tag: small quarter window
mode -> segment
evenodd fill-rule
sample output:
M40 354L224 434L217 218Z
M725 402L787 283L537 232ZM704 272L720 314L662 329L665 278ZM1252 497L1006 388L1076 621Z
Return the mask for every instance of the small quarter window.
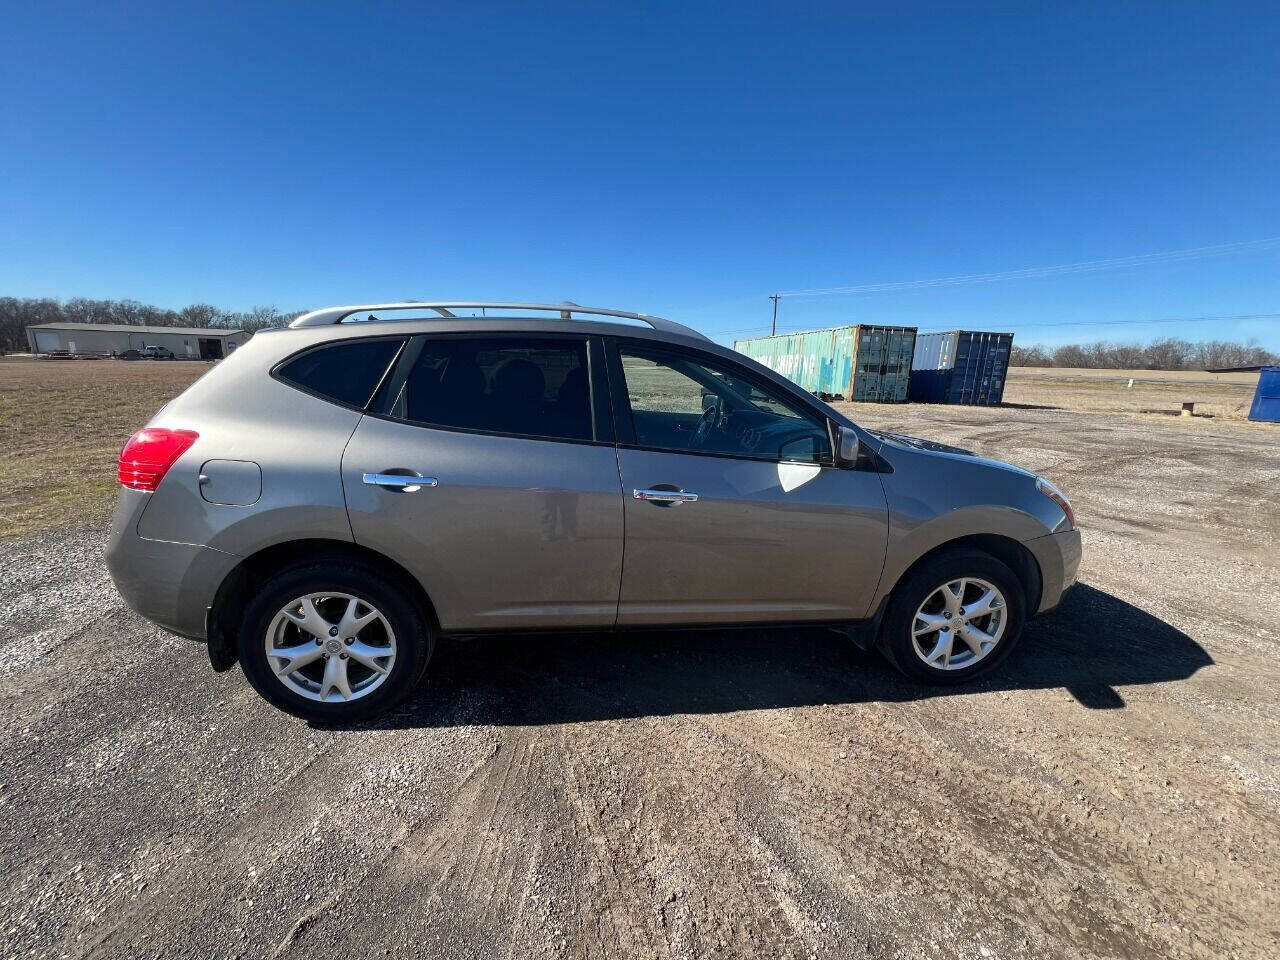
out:
M285 381L304 390L345 406L364 410L402 342L401 337L339 341L307 351L283 363L277 370L277 375Z

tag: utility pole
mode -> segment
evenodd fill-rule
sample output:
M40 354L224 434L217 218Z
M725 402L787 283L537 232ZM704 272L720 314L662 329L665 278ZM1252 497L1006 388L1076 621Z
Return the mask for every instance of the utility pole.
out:
M771 332L771 336L776 335L777 312L778 308L778 301L780 300L781 294L777 292L769 297L773 302L773 312Z

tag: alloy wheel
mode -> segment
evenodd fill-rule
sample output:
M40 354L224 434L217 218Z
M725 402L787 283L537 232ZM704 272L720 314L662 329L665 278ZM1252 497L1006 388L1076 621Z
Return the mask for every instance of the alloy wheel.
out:
M264 639L266 656L272 672L278 680L294 693L314 701L340 703L364 698L381 686L390 675L396 659L396 637L387 618L366 600L345 593L315 593L297 598L281 608L271 622Z
M942 584L929 593L914 615L911 628L913 648L921 661L931 668L946 671L963 669L972 666L988 656L1003 636L1007 621L1006 599L1000 589L988 581L980 578L958 578Z

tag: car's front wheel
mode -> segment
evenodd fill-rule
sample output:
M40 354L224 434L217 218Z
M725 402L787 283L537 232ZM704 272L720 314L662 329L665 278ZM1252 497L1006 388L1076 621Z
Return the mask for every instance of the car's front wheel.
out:
M395 582L361 567L339 562L324 562L288 569L270 580L246 607L239 632L239 659L247 679L266 700L283 710L310 721L347 722L367 718L388 709L412 690L423 674L433 646L433 636L421 609Z
M886 656L902 673L924 682L950 684L963 682L993 670L1012 650L1022 632L1025 616L1025 600L1021 583L1007 565L991 555L976 550L956 550L939 554L912 570L894 590L881 627L879 647Z

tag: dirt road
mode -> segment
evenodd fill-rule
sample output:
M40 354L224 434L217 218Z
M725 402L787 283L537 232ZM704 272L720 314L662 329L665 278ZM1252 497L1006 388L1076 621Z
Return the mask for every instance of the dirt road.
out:
M858 408L862 422L950 441L1048 473L1073 494L1086 536L1083 584L1057 613L1037 621L996 679L961 691L918 688L831 633L794 631L517 639L443 644L422 693L393 716L358 730L314 730L260 702L237 672L212 675L200 648L161 633L122 608L101 565L102 526L23 536L0 544L0 875L3 956L650 957L1273 957L1280 953L1280 432L1233 424L1033 408Z

